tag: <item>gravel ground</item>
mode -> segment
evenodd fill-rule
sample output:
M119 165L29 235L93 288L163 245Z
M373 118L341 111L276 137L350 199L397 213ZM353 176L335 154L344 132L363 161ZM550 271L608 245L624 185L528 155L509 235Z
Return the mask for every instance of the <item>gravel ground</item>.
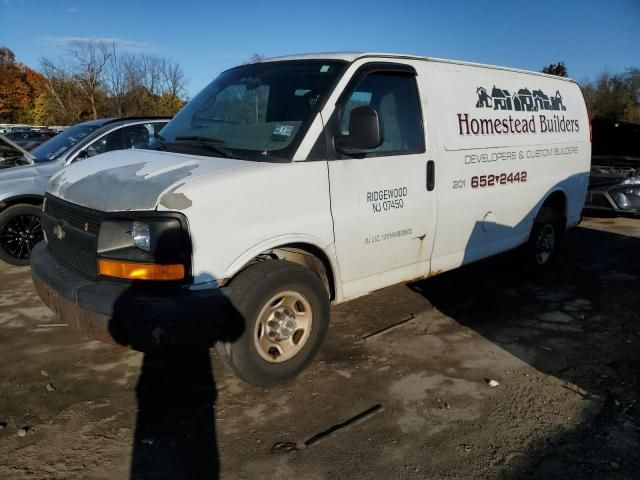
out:
M0 479L73 479L287 478L322 479L356 478L477 479L623 479L640 478L640 219L589 218L568 234L566 253L560 265L547 275L533 278L521 273L511 253L410 285L396 286L334 308L329 336L317 361L296 380L282 387L266 390L245 385L226 372L212 351L186 356L146 355L87 339L57 321L35 295L27 269L0 266Z

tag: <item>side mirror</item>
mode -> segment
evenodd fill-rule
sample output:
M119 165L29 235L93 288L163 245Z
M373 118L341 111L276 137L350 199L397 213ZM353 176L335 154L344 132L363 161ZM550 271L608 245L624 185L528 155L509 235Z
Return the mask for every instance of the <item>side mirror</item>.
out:
M341 151L348 154L361 153L377 148L383 143L383 133L379 117L377 111L370 107L365 106L354 108L351 112L349 122L349 135L340 135L336 137L336 147Z
M79 160L83 160L88 158L89 156L88 151L85 149L83 149L77 154L76 159Z

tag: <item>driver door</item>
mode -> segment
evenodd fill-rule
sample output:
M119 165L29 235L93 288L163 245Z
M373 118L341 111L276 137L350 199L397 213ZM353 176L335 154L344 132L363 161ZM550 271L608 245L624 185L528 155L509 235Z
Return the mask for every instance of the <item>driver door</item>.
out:
M331 201L335 235L335 245L345 297L357 296L382 287L428 274L430 257L435 233L435 197L432 184L430 192L427 183L427 168L428 160L416 74L412 67L407 66L380 68L378 63L374 68L365 66L358 72L341 98L330 123L334 137L339 134L348 135L350 113L355 107L368 106L377 111L383 134L382 144L376 149L357 155L335 152L336 158L329 161Z

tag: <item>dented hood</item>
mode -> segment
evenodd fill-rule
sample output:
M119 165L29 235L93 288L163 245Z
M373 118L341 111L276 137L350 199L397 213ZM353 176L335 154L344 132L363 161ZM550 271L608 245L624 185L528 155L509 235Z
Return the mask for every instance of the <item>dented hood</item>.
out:
M232 159L196 156L148 150L125 150L111 152L70 165L52 178L47 189L50 194L75 204L102 211L154 210L160 205L168 209L182 210L189 207L192 203L182 191L184 186L193 179L205 175L213 175L233 169L250 167L254 162Z

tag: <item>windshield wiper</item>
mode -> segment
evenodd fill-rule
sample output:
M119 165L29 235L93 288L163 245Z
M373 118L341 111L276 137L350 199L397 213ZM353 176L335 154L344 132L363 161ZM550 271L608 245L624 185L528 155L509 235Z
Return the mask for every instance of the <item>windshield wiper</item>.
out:
M233 158L233 157L230 151L226 149L219 146L224 144L226 142L224 140L201 136L178 136L173 140L178 141L190 141L198 143L204 147L221 155L227 158Z
M175 137L176 142L177 141L198 141L210 143L213 143L221 145L225 143L225 141L221 139L211 138L212 137L196 136L179 136Z

